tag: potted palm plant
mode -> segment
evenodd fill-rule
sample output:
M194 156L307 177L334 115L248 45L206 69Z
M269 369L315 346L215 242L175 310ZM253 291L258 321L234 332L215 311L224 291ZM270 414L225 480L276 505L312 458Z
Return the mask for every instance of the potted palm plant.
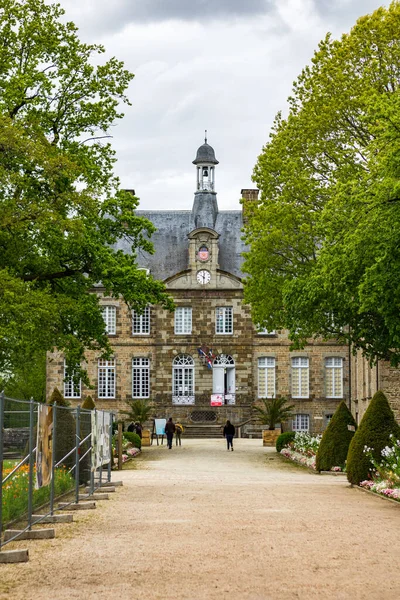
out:
M281 434L281 427L275 427L279 424L280 425L293 417L293 413L294 405L288 405L288 399L285 397L275 398L264 398L260 400L261 406L258 404L254 404L254 409L260 422L269 428L263 431L263 445L275 445L277 437Z
M143 430L143 426L145 422L149 420L150 416L153 411L153 405L149 400L145 399L135 399L137 400L127 401L128 407L129 405L129 410L120 411L128 417L128 421L136 423L139 423L142 430L142 445L145 446L150 445L150 430Z

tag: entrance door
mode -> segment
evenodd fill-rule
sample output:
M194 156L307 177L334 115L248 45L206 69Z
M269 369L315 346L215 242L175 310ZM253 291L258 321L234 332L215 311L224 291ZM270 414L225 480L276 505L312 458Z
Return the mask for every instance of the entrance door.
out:
M215 358L213 368L213 393L223 394L224 400L224 404L235 404L235 364L233 358L230 356L221 354Z

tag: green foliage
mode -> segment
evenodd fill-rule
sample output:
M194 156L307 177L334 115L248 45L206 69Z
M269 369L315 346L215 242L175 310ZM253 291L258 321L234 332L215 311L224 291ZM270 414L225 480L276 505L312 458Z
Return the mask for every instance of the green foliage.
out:
M263 424L268 426L270 430L274 430L277 423L283 423L293 417L292 411L295 407L292 405L287 406L288 399L282 396L281 398L261 399L262 406L261 407L256 404L252 405L257 414L259 421Z
M153 411L153 405L149 400L145 399L139 399L131 401L126 401L129 406L129 410L123 411L119 411L123 414L127 415L129 421L138 422L141 426L149 419L151 414Z
M96 405L92 397L90 396L86 396L83 401L81 407L83 409L90 410L94 410L96 407Z
M2 514L4 527L8 523L26 514L28 510L28 471L27 467L22 467L5 485L3 489L2 504L3 512ZM61 495L73 489L75 484L73 477L69 474L65 468L60 468L55 470L55 493L56 497ZM33 489L33 508L40 506L49 501L50 497L50 487L46 486L37 490Z
M283 448L287 446L294 440L296 433L297 432L290 431L289 432L285 432L278 436L276 443L276 450L279 454Z
M132 443L132 445L136 448L141 448L141 439L139 435L134 432L124 432L123 434L123 438Z
M35 402L46 402L46 353L41 349L37 351L33 348L22 348L16 359L11 372L7 373L3 373L3 375L0 379L0 388L4 389L6 396L29 401L32 397Z
M45 352L56 347L65 353L69 371L88 383L86 373L80 371L85 349L101 350L106 357L111 351L97 295L89 293L100 280L105 294L124 299L128 306L140 312L149 303L172 308L172 302L161 283L137 268L137 251L154 252L149 238L155 228L149 221L136 215L138 200L132 194L122 190L113 172L115 154L109 142L111 128L122 118L121 104L129 104L125 91L133 77L115 57L102 61L103 47L96 44L85 44L80 41L74 23L64 21L64 12L60 6L40 0L4 0L0 13L0 244L0 372L14 372L20 356L32 350ZM115 248L123 242L133 251L129 255Z
M316 457L316 471L330 471L332 467L337 466L344 468L349 448L350 443L354 435L354 431L349 431L348 426L352 426L356 430L356 423L352 415L345 402L341 401L322 437Z
M395 419L393 412L390 407L386 397L382 391L378 391L372 399L354 436L350 444L347 460L347 477L349 482L356 485L370 477L373 464L371 460L371 455L376 462L380 462L382 449L391 445L391 437L392 433L398 439L400 436L400 428ZM364 452L365 448L369 448L370 451Z
M397 307L400 303L400 195L399 183L400 163L400 44L400 2L396 1L359 19L350 33L335 41L328 35L321 42L309 66L305 67L295 83L289 101L289 114L285 120L279 113L268 141L258 159L253 177L261 192L260 202L251 208L244 238L251 248L245 256L244 270L251 276L245 279L245 300L251 304L253 321L268 329L285 328L289 330L293 348L303 347L312 336L336 337L361 349L370 360L389 359L394 366L400 362L400 324Z

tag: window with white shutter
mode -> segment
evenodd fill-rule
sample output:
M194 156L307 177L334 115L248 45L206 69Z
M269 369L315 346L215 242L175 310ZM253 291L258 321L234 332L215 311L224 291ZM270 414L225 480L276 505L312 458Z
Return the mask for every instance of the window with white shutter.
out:
M258 360L258 398L270 398L274 397L275 393L275 357L260 357Z
M292 398L309 398L309 359L304 357L298 357L296 358L292 358Z
M339 357L331 357L325 359L325 369L326 391L326 398L343 398L343 359Z

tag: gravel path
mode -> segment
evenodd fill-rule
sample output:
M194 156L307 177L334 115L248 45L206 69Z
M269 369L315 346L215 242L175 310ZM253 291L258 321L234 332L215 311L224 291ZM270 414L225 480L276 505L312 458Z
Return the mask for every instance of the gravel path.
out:
M75 524L56 526L57 539L40 542L20 542L13 547L29 547L30 563L20 565L0 565L0 598L16 600L101 600L105 599L130 600L209 600L231 598L240 600L289 599L396 599L400 597L399 549L400 533L400 506L350 488L343 476L319 476L286 463L271 449L262 448L260 440L235 440L235 451L227 453L223 440L196 441L183 439L183 446L169 450L164 446L146 448L134 464L134 469L112 474L115 479L123 479L124 485L107 501L99 502L97 510L77 514Z

